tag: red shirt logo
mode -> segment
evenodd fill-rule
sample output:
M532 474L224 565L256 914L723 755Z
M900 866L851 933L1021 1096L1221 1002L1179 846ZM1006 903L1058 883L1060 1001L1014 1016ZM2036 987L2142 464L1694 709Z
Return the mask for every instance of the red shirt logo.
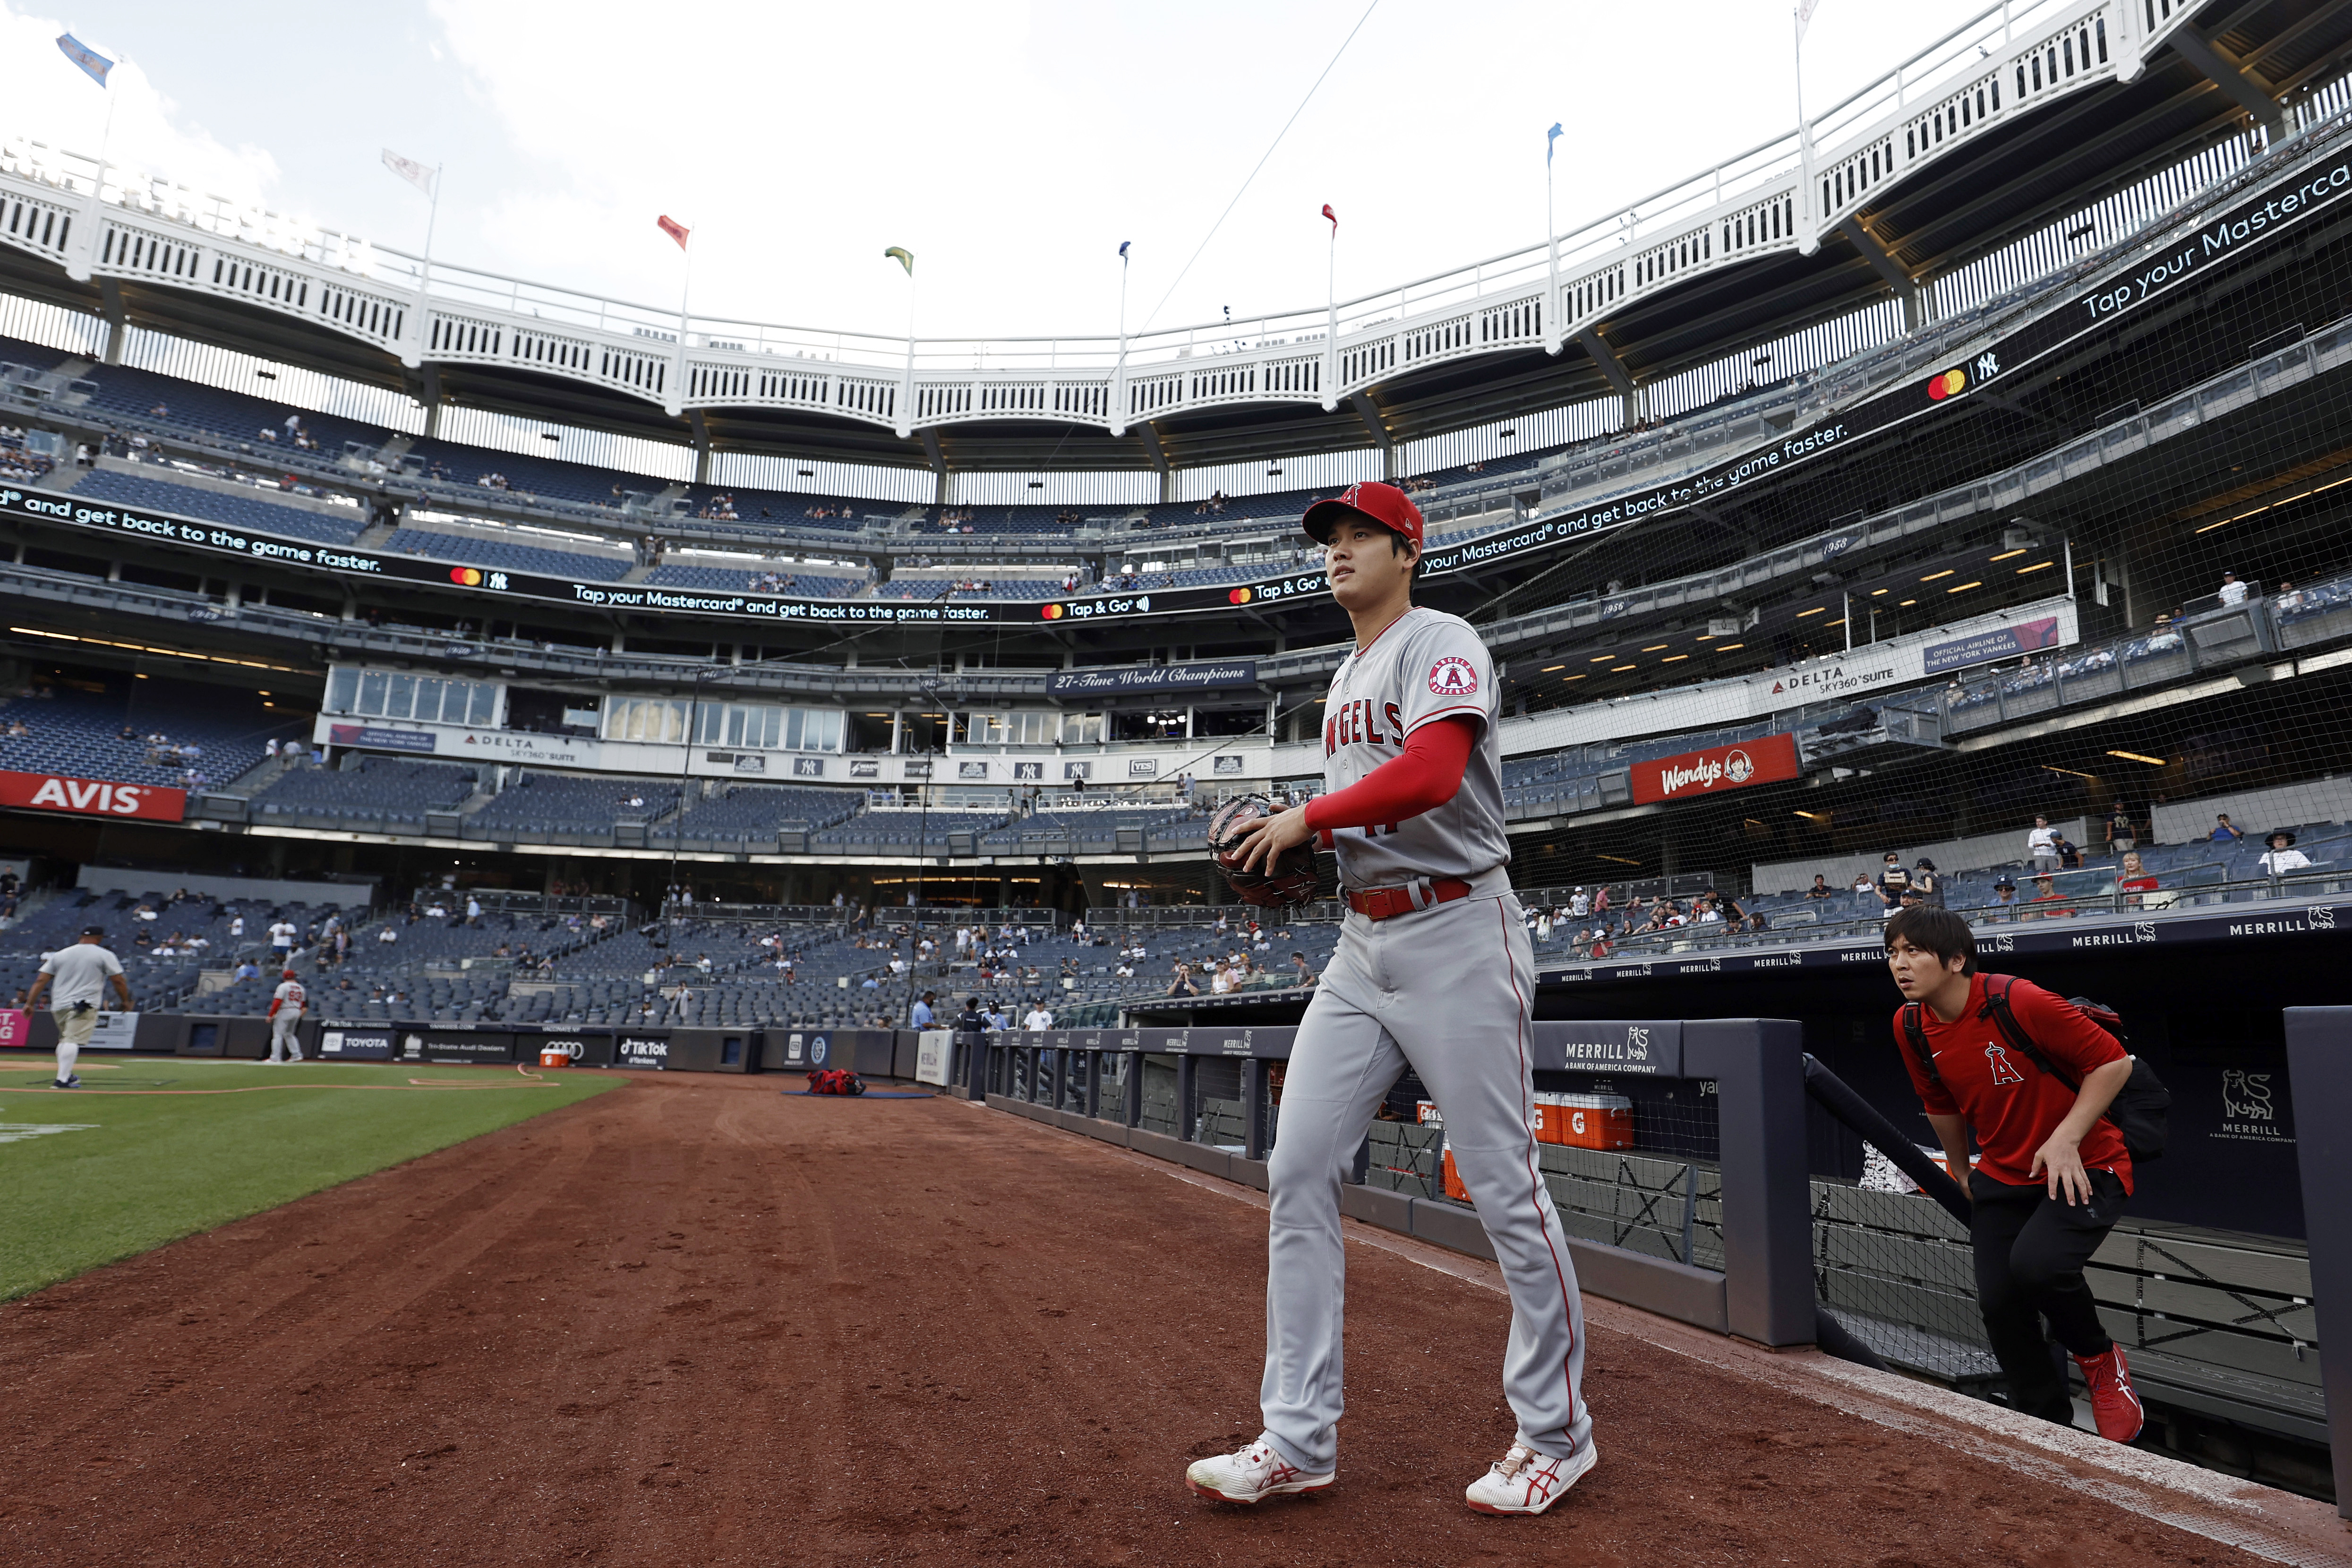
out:
M1477 673L1471 662L1458 656L1448 656L1440 659L1433 666L1428 678L1429 691L1441 697L1465 698L1475 695L1478 689Z

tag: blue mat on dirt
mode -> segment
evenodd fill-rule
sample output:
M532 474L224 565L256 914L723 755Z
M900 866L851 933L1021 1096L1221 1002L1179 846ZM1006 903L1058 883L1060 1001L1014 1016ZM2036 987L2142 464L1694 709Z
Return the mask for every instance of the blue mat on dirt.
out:
M921 1091L867 1090L858 1095L835 1095L818 1094L808 1089L796 1090L785 1089L779 1092L784 1095L842 1100L865 1099L929 1099L936 1096Z

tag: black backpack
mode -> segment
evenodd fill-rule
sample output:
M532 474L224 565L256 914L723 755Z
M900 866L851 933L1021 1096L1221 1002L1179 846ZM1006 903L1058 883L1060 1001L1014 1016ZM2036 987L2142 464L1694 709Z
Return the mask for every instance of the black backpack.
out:
M2169 1090L2145 1059L2134 1056L2132 1074L2109 1105L2103 1117L2121 1132L2129 1156L2137 1166L2162 1157L2168 1134ZM1990 1018L2010 1046L2028 1058L2040 1070L2079 1093L2080 1082L2061 1069L2036 1046L2015 1016L2008 996L2014 976L1986 975L1986 1001L1979 1016ZM1921 1020L1922 1003L1907 1003L1902 1012L1903 1033L1929 1082L1941 1085ZM2118 1014L2104 1005L2083 997L2070 997L2068 1004L2129 1049L2129 1040Z

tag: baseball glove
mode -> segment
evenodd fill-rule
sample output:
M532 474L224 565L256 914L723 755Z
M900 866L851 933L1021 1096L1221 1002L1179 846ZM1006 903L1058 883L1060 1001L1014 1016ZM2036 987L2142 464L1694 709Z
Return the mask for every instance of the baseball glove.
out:
M1245 836L1259 821L1278 814L1278 808L1265 795L1253 794L1232 798L1220 806L1209 821L1207 839L1212 855L1238 900L1250 905L1277 909L1312 900L1318 890L1318 882L1311 843L1297 845L1247 870L1240 869Z

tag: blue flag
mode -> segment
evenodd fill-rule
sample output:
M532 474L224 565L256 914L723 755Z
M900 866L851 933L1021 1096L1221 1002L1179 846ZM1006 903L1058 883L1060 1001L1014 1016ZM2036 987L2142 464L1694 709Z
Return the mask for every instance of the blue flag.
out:
M1548 168L1551 163L1556 142L1563 134L1561 123L1556 123L1548 130L1546 155Z
M1131 241L1123 241L1118 248L1118 254L1123 262L1127 260Z
M99 54L68 34L59 35L56 41L62 53L102 88L107 85L107 78L115 62Z

